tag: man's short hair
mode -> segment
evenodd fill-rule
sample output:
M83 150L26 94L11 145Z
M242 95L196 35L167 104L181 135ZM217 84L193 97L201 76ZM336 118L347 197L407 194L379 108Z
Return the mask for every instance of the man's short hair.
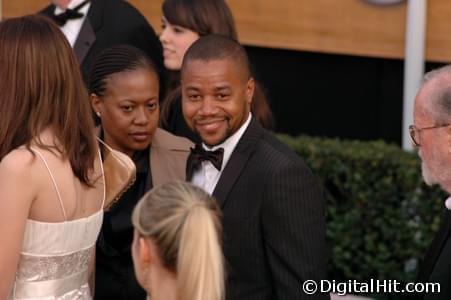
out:
M195 60L207 62L215 60L219 60L230 59L234 64L242 69L247 79L251 77L250 65L248 57L244 48L236 41L230 38L220 35L213 34L201 37L192 44L185 54L182 65L181 73L183 73L188 62Z

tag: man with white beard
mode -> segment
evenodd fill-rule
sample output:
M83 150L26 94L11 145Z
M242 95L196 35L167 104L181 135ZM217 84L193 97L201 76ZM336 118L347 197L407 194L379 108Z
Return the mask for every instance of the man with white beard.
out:
M422 161L422 174L425 182L429 185L437 184L450 195L451 193L451 65L426 73L423 83L416 96L414 110L414 124L409 127L410 133L414 146L418 148L420 157ZM426 255L417 278L417 282L425 282L440 283L440 293L425 293L416 295L418 299L451 299L451 240L450 236L451 230L451 196L445 202L445 215L440 228Z

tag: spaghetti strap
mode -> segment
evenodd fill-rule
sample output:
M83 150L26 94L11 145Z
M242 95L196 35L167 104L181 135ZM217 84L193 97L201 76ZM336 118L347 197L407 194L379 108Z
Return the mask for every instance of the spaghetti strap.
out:
M54 177L50 169L46 160L39 150L33 147L31 147L31 150L38 154L39 157L41 158L45 165L47 169L52 181L58 197L60 204L61 209L64 217L64 220L67 221L67 217L66 213L62 200L61 195L58 188Z
M103 184L103 197L101 209L102 211L104 208L106 196L106 186L104 170L100 147L98 147L98 151L99 157L100 166L102 174Z

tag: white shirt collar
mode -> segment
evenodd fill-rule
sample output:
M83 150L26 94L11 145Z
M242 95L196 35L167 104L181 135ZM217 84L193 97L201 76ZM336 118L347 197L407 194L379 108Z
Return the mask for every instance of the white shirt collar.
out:
M83 17L78 19L70 20L67 21L66 24L61 27L60 28L63 33L66 37L71 46L74 47L77 38L79 34L84 21L86 17L91 4L91 2L86 3L78 12L83 13ZM69 3L68 8L73 9L85 0L73 0ZM65 11L56 5L55 10L55 14L59 14Z
M203 148L209 150L216 150L222 147L224 151L222 164L220 172L215 168L210 161L204 161L201 163L202 167L194 172L191 182L205 190L207 193L212 194L220 178L222 173L228 162L236 146L240 140L244 133L248 127L252 118L251 114L249 112L248 118L236 132L222 143L213 147L210 149L207 148L205 144L202 144Z
M221 170L222 171L225 166L230 158L231 155L242 136L249 125L252 117L251 113L249 113L248 118L236 132L228 138L222 143L211 148L207 147L203 142L202 144L203 148L210 151L214 151L220 148L223 148L224 150L222 165Z

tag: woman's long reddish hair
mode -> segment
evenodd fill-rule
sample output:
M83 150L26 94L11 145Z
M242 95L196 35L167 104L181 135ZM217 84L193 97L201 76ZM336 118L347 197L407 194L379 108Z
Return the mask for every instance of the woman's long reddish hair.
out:
M74 174L84 183L90 185L89 172L93 167L97 148L93 134L93 123L88 95L81 76L78 63L68 42L58 27L50 20L45 17L36 15L9 19L0 23L0 160L15 148L25 145L29 148L32 141L49 150L59 152L70 161ZM43 144L39 139L40 133L49 127L55 135L56 146Z

